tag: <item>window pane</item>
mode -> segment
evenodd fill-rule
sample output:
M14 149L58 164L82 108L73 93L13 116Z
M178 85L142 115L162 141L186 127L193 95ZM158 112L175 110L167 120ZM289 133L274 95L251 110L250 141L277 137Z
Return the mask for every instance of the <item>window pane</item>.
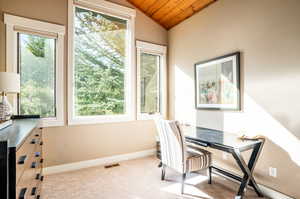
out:
M160 112L160 101L159 97L160 93L159 76L159 69L160 57L161 56L144 53L142 53L141 56L141 64L140 62L141 67L140 71L141 99L141 113L156 113Z
M19 50L19 68L21 79L21 91L19 97L19 102L20 114L24 115L37 114L43 117L56 117L55 108L55 45L56 41L52 38L48 38L34 35L20 33L18 34Z
M75 81L74 96L75 102L74 107L76 116L110 115L119 114L125 114L125 108L124 79L125 71L125 59L126 37L127 21L122 19L98 13L77 7L75 11L74 26L75 24L74 37L74 75Z

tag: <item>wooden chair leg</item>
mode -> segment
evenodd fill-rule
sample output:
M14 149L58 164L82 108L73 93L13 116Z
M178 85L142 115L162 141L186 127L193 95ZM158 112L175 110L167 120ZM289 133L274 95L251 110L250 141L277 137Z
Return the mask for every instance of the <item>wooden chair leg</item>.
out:
M209 177L208 184L212 184L212 168L210 165L208 169L209 173Z
M165 165L163 163L162 165L161 169L162 167L161 180L163 180L165 179Z
M184 184L186 177L186 173L183 173L182 176L182 181L181 190L181 194L184 194Z

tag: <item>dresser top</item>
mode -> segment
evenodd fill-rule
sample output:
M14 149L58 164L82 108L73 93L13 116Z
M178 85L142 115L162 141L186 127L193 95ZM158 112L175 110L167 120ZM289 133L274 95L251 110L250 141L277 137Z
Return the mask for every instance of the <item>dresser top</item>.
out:
M12 125L1 130L0 131L0 141L3 141L8 140L8 146L11 148L17 148L17 149L21 146L23 142L32 131L32 130L38 126L39 120L40 119L16 119L18 120L13 120L13 124Z

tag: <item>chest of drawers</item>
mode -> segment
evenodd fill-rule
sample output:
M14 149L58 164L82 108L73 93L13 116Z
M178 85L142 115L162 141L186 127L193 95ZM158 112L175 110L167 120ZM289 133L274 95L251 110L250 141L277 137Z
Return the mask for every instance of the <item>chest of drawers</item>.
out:
M43 162L42 151L43 142L42 137L42 129L38 127L39 119L21 119L19 120L14 120L13 125L1 131L5 131L3 132L0 131L0 139L2 142L7 139L8 151L8 193L9 199L37 199L41 198L40 192L41 190L41 184L43 180L42 169Z

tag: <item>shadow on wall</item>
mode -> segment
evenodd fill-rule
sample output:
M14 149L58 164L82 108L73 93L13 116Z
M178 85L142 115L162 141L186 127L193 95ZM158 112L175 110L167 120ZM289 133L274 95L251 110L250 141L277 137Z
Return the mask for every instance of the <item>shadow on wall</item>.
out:
M300 167L300 157L299 153L300 149L300 140L291 132L275 119L266 111L259 105L250 97L246 93L244 96L244 112L239 114L227 112L224 112L223 125L223 129L226 131L232 131L237 132L240 134L244 134L252 136L257 135L262 135L264 136L288 153L292 161L296 163Z
M278 146L283 150L286 151L292 161L295 162L300 168L300 157L299 153L300 149L300 141L297 137L278 121L261 106L254 101L251 97L244 92L242 101L243 105L243 112L232 112L210 111L199 111L195 110L194 99L194 82L193 78L183 71L179 67L175 65L175 108L174 114L175 119L185 123L232 132L239 134L243 134L251 136L258 135L262 135L264 136ZM242 76L241 79L245 79Z

